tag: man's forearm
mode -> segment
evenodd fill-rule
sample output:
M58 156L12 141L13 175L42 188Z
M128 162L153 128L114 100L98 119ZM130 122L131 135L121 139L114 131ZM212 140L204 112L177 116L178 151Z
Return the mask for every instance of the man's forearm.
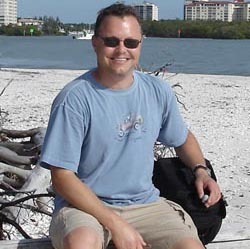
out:
M206 202L205 201L205 206L208 207L214 205L219 200L221 196L221 192L219 187L217 183L210 177L208 171L203 167L198 167L195 171L196 180L195 183L198 195L201 199L205 197L204 195L204 191L205 189L209 192L209 196ZM185 143L182 146L175 148L177 154L183 162L184 164L188 166L193 170L195 169L198 164L206 166L205 161L203 154L197 141L193 134L189 131L189 133Z
M180 146L175 148L176 153L184 163L185 164L190 167L192 168L199 164L205 165L205 160L203 154L199 145L198 142L193 134L189 131L187 138L184 144Z

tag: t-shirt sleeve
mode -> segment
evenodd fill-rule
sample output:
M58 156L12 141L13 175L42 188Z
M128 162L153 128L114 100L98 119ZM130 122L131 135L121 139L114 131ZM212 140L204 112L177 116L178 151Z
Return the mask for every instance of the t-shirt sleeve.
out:
M166 91L166 99L165 97L162 119L162 124L159 135L158 140L164 144L169 147L176 147L180 146L185 143L185 142L187 138L188 130L187 126L182 117L179 110L176 97L170 85L165 83Z
M54 166L68 169L76 172L78 167L81 153L81 149L84 137L84 133L85 131L83 119L80 115L70 108L64 105L65 104L60 104L53 109L51 113L49 122L43 146L41 155L40 164L42 167L49 168L49 166Z

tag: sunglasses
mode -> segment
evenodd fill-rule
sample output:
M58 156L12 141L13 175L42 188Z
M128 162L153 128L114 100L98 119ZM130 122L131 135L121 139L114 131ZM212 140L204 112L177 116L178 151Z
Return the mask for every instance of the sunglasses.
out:
M131 38L127 38L123 40L118 39L120 38L114 37L104 37L98 36L99 38L103 40L104 44L106 47L110 47L114 48L118 46L122 40L123 42L125 47L130 49L134 49L138 47L142 40L133 39Z

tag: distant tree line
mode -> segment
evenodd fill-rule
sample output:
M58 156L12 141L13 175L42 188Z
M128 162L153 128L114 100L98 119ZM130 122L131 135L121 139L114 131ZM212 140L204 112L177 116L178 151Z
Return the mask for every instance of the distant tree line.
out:
M25 26L8 25L6 26L1 26L0 29L0 35L15 36L21 36L30 35L39 36L43 33L39 30L38 30L36 26L29 25ZM32 30L34 31L30 33L30 30Z
M43 25L41 30L42 34L47 35L61 35L61 33L60 31L63 26L63 25L58 16L55 20L53 17L43 16L45 17L39 19L43 21Z
M176 37L187 38L202 38L225 39L250 39L250 22L244 21L246 22L233 22L211 21L194 21L172 20L163 20L159 21L145 21L142 23L143 31L146 36L153 37L161 37L172 38Z
M62 35L64 34L60 31L62 30L64 25L57 16L57 18L45 16L44 17L34 18L35 19L43 21L43 25L42 26L28 25L24 25L20 26L11 24L6 26L1 26L0 29L0 35L18 36L31 35L37 36L44 35Z
M210 21L195 21L173 20L161 20L159 21L143 21L142 26L144 34L148 37L158 37L173 38L177 37L186 38L202 38L225 39L250 39L250 21L234 22ZM38 36L43 35L66 35L72 31L81 31L84 29L93 29L95 24L90 24L82 23L78 24L72 23L68 23L66 24L62 23L58 17L56 18L44 16L36 19L44 21L42 27L32 26L22 26L12 25L4 26L0 27L0 35L14 35L18 36L25 35L31 35L29 30L32 30L32 35Z

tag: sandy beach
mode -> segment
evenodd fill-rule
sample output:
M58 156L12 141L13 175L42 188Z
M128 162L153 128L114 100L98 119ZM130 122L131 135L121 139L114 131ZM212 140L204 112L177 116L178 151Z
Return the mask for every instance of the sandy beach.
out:
M181 74L166 74L165 78L169 81L171 85L178 84L182 87L174 87L179 99L185 106L180 105L181 111L187 123L191 130L197 137L203 150L205 157L209 159L214 167L219 183L228 203L227 212L227 216L224 221L221 229L215 240L249 239L249 241L239 242L228 247L223 244L218 243L209 245L209 249L242 247L243 249L250 248L250 189L249 185L250 171L250 77L215 75ZM64 85L85 71L21 69L0 69L0 93L9 82L11 82L0 98L0 106L1 110L9 113L2 127L10 129L26 129L38 127L46 127L49 115L50 107L53 100L56 95Z

